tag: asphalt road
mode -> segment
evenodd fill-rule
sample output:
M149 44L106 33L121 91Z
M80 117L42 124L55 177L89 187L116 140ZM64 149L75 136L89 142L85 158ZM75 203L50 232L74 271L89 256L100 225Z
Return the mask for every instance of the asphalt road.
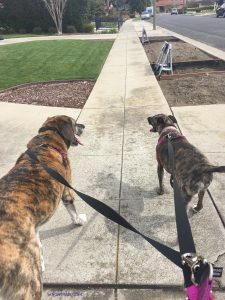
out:
M225 50L225 18L218 18L214 15L204 16L193 16L179 15L161 14L156 15L156 26L165 27L163 28L169 29L175 32L215 47L222 50Z

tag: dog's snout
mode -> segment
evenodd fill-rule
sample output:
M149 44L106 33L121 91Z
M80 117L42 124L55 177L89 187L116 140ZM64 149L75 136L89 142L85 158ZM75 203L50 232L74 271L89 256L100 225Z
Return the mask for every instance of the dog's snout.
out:
M79 128L84 129L85 127L85 125L83 124L76 124Z
M147 119L149 124L151 125L151 119L153 118L149 117Z
M75 134L79 136L83 133L85 126L83 124L77 123L76 122L75 133Z

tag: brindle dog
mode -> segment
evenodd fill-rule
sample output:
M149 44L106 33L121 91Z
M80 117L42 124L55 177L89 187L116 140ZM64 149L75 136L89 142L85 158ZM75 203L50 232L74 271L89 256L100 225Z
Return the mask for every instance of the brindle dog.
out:
M38 232L38 228L49 220L54 213L61 199L61 197L71 217L74 224L82 225L85 220L85 215L78 216L74 204L74 193L51 177L41 166L38 162L32 160L27 154L23 153L19 158L14 167L5 176L0 179L0 293L4 299L11 300L41 300L42 289L41 276L44 267L41 249L41 245ZM38 158L38 159L57 171L68 181L71 182L71 172L69 160L67 156L68 148L79 144L80 142L77 136L81 135L84 128L83 124L76 124L75 120L66 116L56 116L47 119L40 129L38 134L28 143L27 147L31 149Z
M157 154L158 167L157 167L159 183L159 187L158 194L163 194L164 192L163 182L164 168L168 173L172 174L172 165L168 158L168 147L167 136L170 135L172 145L174 150L175 170L175 175L186 205L191 201L192 197L196 194L198 194L198 204L193 206L193 212L199 212L203 207L203 197L213 178L213 172L225 172L225 166L218 167L211 165L207 158L196 147L189 143L185 137L179 132L175 125L177 122L174 116L170 115L159 114L148 118L148 122L152 127L151 132L159 132L159 138L156 150Z

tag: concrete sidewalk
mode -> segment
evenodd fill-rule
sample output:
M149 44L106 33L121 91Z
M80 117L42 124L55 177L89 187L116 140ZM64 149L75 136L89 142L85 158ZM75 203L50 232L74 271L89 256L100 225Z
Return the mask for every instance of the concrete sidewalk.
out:
M159 197L156 192L157 184L155 150L157 135L149 132L147 117L160 112L171 113L169 106L149 66L148 60L138 37L142 22L127 21L123 26L113 46L92 92L83 110L30 106L4 103L0 104L0 116L1 142L0 153L3 161L0 170L2 176L24 149L30 137L36 134L38 128L45 118L50 115L63 113L73 116L86 125L83 141L85 146L70 150L74 187L105 202L125 217L138 229L145 234L173 248L178 250L174 213L173 196L169 183L169 176L165 177L167 193ZM182 289L182 272L140 237L117 226L96 213L78 198L76 207L80 213L87 213L88 222L82 227L73 228L70 223L70 219L64 207L60 206L51 220L42 228L41 237L43 243L46 271L44 275L45 291L42 299L67 299L67 296L54 296L51 292L75 292L78 299L115 300L160 299L179 300L185 298ZM225 177L221 174L216 177L210 190L217 205L218 212L210 197L206 195L202 212L190 219L197 250L216 265L225 267L225 231L221 219L225 220L224 205L222 201L224 192L220 187ZM217 164L223 163L224 142L225 138L224 129L218 126L218 122L223 116L224 105L213 106L201 108L193 107L172 108L184 134L209 156ZM225 279L224 275L218 282L215 300L224 300ZM158 29L156 35L165 35L164 30ZM149 26L148 32L154 33Z
M166 196L157 196L155 189L157 185L156 174L155 148L157 136L149 134L149 130L146 118L150 115L161 112L172 113L149 66L147 58L131 21L126 22L114 44L96 84L78 120L87 125L84 141L86 146L78 149L74 164L74 181L79 188L89 194L107 203L117 210L142 232L172 247L177 248L177 241L174 217L173 195L168 183ZM72 285L87 285L91 287L96 284L102 287L101 294L95 291L88 292L83 290L83 298L99 299L183 299L183 294L180 290L182 286L182 276L181 271L139 237L120 228L96 214L78 200L82 212L87 212L89 223L82 228L74 230L75 241L71 241L71 232L63 235L65 252L61 250L53 257L48 255L47 260L49 264L45 277L46 283L68 283ZM224 263L223 255L225 251L224 245L225 239L224 227L210 198L205 196L205 207L202 213L191 219L192 229L198 251L206 256L210 261L215 262L220 257L219 266ZM58 235L44 241L46 248L54 248L59 239ZM123 284L125 288L136 287L136 291L120 289L116 291L112 289L103 289L108 285L115 286ZM46 231L54 230L60 219L59 211ZM159 291L151 290L139 291L145 284L149 287L168 287ZM165 35L163 30L157 34ZM216 299L221 299L218 293ZM179 123L182 127L181 119Z

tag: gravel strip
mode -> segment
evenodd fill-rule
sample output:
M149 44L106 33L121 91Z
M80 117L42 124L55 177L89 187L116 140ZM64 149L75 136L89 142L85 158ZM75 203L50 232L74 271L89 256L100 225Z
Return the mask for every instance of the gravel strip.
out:
M94 86L95 81L65 81L53 82L39 83L24 85L16 87L0 92L0 102L6 102L17 103L38 105L49 106L62 107L77 108L81 109L86 102Z

